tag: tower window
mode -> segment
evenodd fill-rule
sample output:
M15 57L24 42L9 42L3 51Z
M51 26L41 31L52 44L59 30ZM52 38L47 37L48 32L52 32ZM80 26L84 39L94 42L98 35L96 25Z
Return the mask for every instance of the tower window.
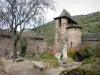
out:
M71 45L73 45L73 42L71 40Z
M61 19L59 19L59 24L60 22L59 27L61 27Z
M70 20L68 20L68 23L72 25L73 25L73 22Z

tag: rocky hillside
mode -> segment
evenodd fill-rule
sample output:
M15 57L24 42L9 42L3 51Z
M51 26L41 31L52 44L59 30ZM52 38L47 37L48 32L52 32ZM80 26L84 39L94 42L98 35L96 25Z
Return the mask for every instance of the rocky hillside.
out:
M94 12L96 13L92 13L85 15L77 15L72 17L79 23L77 24L83 28L82 30L83 34L86 34L90 32L100 32L100 12ZM41 26L35 28L31 30L33 30L39 33L44 34L47 39L48 45L52 46L54 42L55 30L55 25L54 21L50 21L52 22L49 22Z

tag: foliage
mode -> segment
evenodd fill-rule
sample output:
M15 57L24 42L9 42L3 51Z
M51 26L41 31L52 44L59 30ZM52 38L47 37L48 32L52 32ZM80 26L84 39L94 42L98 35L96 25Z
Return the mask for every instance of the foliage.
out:
M66 62L69 63L70 63L74 60L71 58L67 58Z
M92 45L88 47L90 48L89 51L90 52L92 56L99 57L100 57L100 44L96 45Z
M77 47L78 52L79 54L82 58L83 59L89 58L91 55L90 51L89 53L90 48L88 46L88 42L86 42L82 45Z
M73 57L74 60L77 61L81 61L90 57L91 55L87 49L83 50L77 51L76 52Z
M69 57L72 57L73 58L76 53L76 50L74 49L69 49L68 52Z
M77 68L69 70L70 71L66 70L63 71L59 74L62 75L100 75L100 66L99 68L100 64L100 57L93 57L85 59L82 63L82 65Z
M81 62L83 59L83 58L79 53L77 50L73 58L75 61Z
M43 61L45 66L47 67L51 67L55 68L59 66L60 66L60 64L57 58L53 59L55 58L51 59L42 59L42 61Z
M89 58L91 56L90 52L86 49L83 51L79 51L79 53L82 57L84 59Z
M40 56L41 60L45 63L43 64L46 65L48 67L58 67L60 64L58 60L54 55L49 52L44 52L40 54Z
M100 19L100 12L94 12L96 13L92 13L87 15L82 16L82 17L79 21L78 19L78 23L81 27L82 26L83 29L82 30L83 33L96 32L100 32L100 28L98 28L100 25L99 21Z
M91 71L95 73L94 75L96 74L96 75L99 75L100 74L100 67L99 67L100 66L100 58L99 57L94 57L93 58L92 57L83 61L82 65L80 66L81 69L84 69L85 71ZM96 74L97 73L97 74Z
M85 51L83 50L90 48L88 46L88 42L84 42L84 44L82 45L78 45L76 48L77 51Z
M27 43L26 38L22 38L20 41L21 46L21 50L20 55L21 57L25 57L27 48Z
M86 75L99 75L99 73L93 71L87 70L85 74Z
M90 57L91 55L91 53L89 51L88 42L85 42L83 45L75 47L77 48L75 49L69 49L68 52L69 57L73 58L75 61L82 61L82 60Z
M69 71L64 70L64 71L61 72L60 75L99 75L100 73L88 70L85 71L84 69L76 68L74 69L73 69Z
M85 75L85 71L83 69L75 68L77 69L73 69L69 71L67 71L65 70L60 73L60 75Z
M92 57L86 59L82 62L82 66L84 64L93 63L91 62L96 62L96 58Z
M42 52L40 55L41 59L55 59L56 57L52 54L49 52Z

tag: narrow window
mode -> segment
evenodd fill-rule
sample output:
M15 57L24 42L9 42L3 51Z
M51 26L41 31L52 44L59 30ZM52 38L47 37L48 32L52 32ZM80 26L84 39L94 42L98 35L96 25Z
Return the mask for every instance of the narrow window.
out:
M59 24L60 22L59 27L61 27L61 19L59 19Z
M73 45L72 41L71 40L71 45Z

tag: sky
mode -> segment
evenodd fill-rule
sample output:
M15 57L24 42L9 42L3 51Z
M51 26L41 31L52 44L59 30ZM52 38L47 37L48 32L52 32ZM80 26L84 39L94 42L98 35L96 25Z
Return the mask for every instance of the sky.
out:
M100 0L54 0L55 2L55 6L56 10L48 10L47 14L46 12L46 17L47 21L52 21L53 19L54 18L58 16L59 16L59 15L63 9L66 9L72 16L75 15L82 15L92 13L98 11L100 11Z

